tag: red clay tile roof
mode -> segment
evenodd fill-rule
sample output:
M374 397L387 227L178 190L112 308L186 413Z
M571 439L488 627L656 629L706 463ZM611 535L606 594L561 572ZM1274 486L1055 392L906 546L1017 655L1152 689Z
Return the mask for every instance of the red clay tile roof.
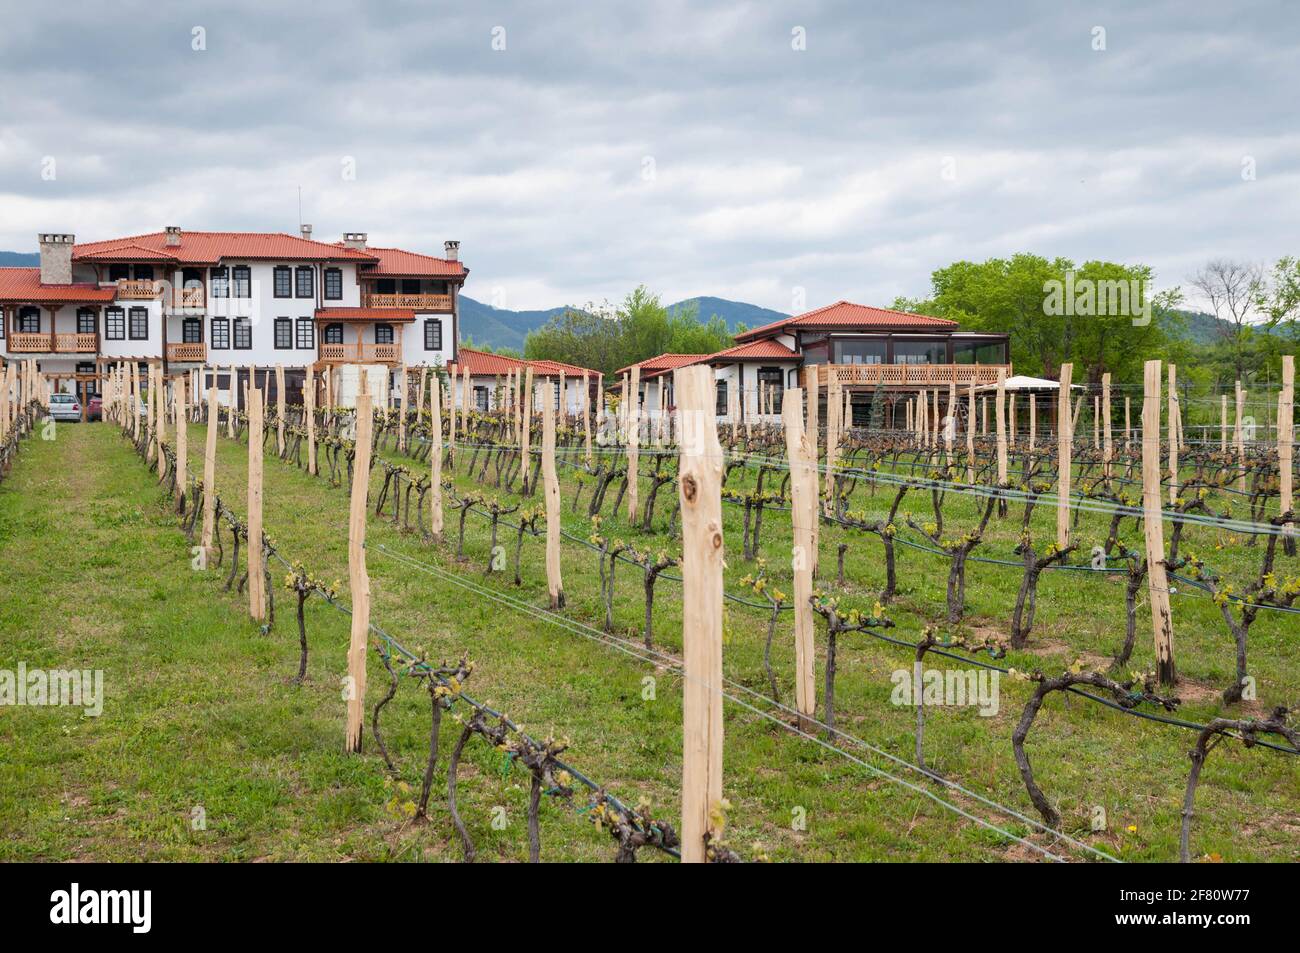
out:
M535 372L540 371L555 375L563 371L566 376L573 377L581 377L585 372L591 378L596 378L602 375L597 371L579 366L557 361L545 360L534 360L526 362L535 368Z
M739 345L720 351L701 359L701 363L709 363L754 360L772 360L801 361L801 356L783 344L773 339L765 339Z
M40 282L40 269L36 267L0 267L0 300L18 303L78 303L111 302L117 293L115 287L101 288L93 284L45 285Z
M782 319L736 335L736 340L742 343L773 336L787 329L799 329L808 330L856 328L871 330L949 329L957 327L957 322L946 319L868 306L841 300L830 305L799 315Z
M392 276L450 278L465 277L468 271L461 262L426 255L394 248L369 248L365 251L378 259L378 265L365 271L366 276Z
M167 245L165 231L91 243L80 243L74 246L73 261L111 260L114 254L128 258L135 248L145 249L155 260L170 260L182 264L213 264L225 259L339 260L378 261L377 255L336 244L309 240L283 233L227 232L204 232L182 231L179 245Z
M457 360L449 363L448 367L460 375L467 367L471 376L505 376L509 371L517 372L527 367L525 362L511 357L460 347L457 352Z
M620 376L634 367L640 367L641 371L640 376L642 380L685 366L696 363L708 355L664 353L620 369L615 373Z
M314 316L318 320L357 321L372 321L388 323L406 323L415 321L415 314L412 309L392 308L368 308L335 307L315 309Z

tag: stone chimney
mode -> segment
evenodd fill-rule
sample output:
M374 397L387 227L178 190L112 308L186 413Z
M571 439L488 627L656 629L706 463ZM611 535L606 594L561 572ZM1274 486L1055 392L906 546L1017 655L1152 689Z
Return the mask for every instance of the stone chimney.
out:
M367 233L361 232L352 232L344 234L343 242L346 247L358 250L365 250L367 241Z
M40 280L42 284L59 285L72 284L72 255L75 238L73 234L42 233L38 235L40 261Z
M445 253L445 259L452 261L457 261L460 241L444 241Z
M312 240L312 232L313 228L311 224L302 224L300 227L301 237L306 240Z
M182 231L180 227L176 226L167 226L165 229L165 244L168 246L179 246L181 242Z

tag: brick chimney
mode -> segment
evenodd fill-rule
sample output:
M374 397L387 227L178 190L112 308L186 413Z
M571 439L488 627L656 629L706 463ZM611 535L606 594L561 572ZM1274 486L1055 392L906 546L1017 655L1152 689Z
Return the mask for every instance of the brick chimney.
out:
M365 250L367 241L367 233L361 232L352 232L344 234L343 242L346 247L358 250Z
M38 237L40 260L40 280L42 284L61 285L72 284L72 255L75 238L73 234L41 233Z
M457 261L460 241L444 241L445 253L445 259L452 261Z
M176 226L167 226L165 229L165 244L168 246L179 246L181 243L182 231L180 227Z
M312 232L313 228L311 224L302 224L300 227L301 237L306 240L312 240Z

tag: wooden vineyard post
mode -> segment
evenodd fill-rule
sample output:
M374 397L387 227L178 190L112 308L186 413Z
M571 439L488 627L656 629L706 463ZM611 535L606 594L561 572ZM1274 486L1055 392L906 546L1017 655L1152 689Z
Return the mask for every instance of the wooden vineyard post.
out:
M448 448L450 468L455 474L456 452L456 409L455 396L457 384L458 371L453 367L448 376L447 402L449 425ZM527 486L527 462L525 458L523 467L524 485Z
M791 514L794 537L792 560L794 603L795 670L796 706L803 730L815 715L815 652L813 611L811 606L813 529L817 508L815 485L815 466L803 424L800 406L802 391L795 387L785 393L782 416L790 474Z
M955 433L957 394L955 381L949 380L946 415L944 419L944 436L946 455L946 464L950 469L953 464L953 452Z
M1104 475L1108 480L1112 475L1113 443L1111 397L1111 373L1104 373L1102 377L1102 419L1103 453Z
M1131 404L1131 398L1127 394L1125 397L1125 448L1126 452L1132 450Z
M462 369L461 408L462 413L461 428L463 434L468 438L469 430L468 421L472 391L472 384L470 370L467 363Z
M430 496L431 500L430 533L436 539L440 538L443 528L442 475L441 394L441 382L435 377L430 392L430 410L431 420L430 429L431 449L430 453L431 473Z
M188 474L188 415L186 409L186 377L183 375L177 378L175 399L176 405L176 496L180 513L185 514L187 503L186 497Z
M1093 450L1100 449L1100 421L1101 415L1100 400L1100 396L1093 394Z
M203 482L203 519L200 543L205 555L205 559L209 559L213 556L215 525L215 506L216 502L215 483L216 448L219 423L217 411L217 389L215 367L207 394L208 408L208 417L206 431Z
M1172 686L1177 681L1173 649L1173 637L1163 537L1162 497L1160 483L1160 460L1161 438L1160 413L1161 361L1153 360L1144 364L1144 396L1142 416L1142 464L1145 550L1147 565L1148 590L1154 635L1158 679L1161 685Z
M157 446L157 437L154 406L157 394L155 383L153 365L148 365L148 380L145 422L147 444L146 453L146 462L152 462ZM160 463L159 470L163 468Z
M551 610L562 609L565 604L561 572L561 498L555 458L556 431L555 412L548 393L547 399L543 400L542 469L546 527L546 571Z
M631 368L628 392L627 423L627 512L629 523L635 523L638 505L639 448L640 434L640 365L635 365Z
M1234 437L1240 473L1238 479L1238 491L1244 493L1246 490L1245 463L1245 445L1243 429L1243 418L1246 396L1246 392L1241 385L1241 380L1236 380L1235 423Z
M423 417L424 398L426 393L428 369L427 364L420 367L419 387L417 393L416 410L417 422Z
M525 371L525 384L522 397L521 418L521 471L523 479L522 487L524 495L528 495L532 489L529 484L531 472L531 430L534 375L533 369L530 364Z
M161 364L156 364L154 369L157 393L157 398L153 404L156 413L155 436L157 447L158 471L160 484L164 481L166 473L165 457L161 449L166 440L166 383Z
M969 384L968 407L968 415L966 433L967 455L968 462L967 471L967 482L971 484L975 483L975 448L974 444L977 421L976 414L976 397L974 380Z
M1008 454L1005 406L1005 389L1006 373L1004 368L998 368L995 415L997 460L997 479L999 488L1007 487L1008 469Z
M1285 355L1282 359L1282 386L1278 402L1278 443L1280 506L1280 513L1292 513L1294 502L1293 478L1294 430L1294 406L1295 356ZM1284 533L1289 541L1295 531L1295 522L1289 521L1284 526Z
M1029 430L1028 447L1031 452L1035 449L1036 439L1036 395L1032 393L1029 396Z
M277 455L283 458L285 451L285 414L286 410L285 389L285 377L283 365L278 363L275 367L275 375L277 391Z
M362 749L363 710L366 686L366 657L369 638L370 586L366 564L365 543L368 487L373 434L373 417L372 398L364 387L357 393L355 453L350 501L348 552L349 578L352 606L347 683L347 712L345 752L360 753Z
M228 402L227 425L227 434L230 439L234 439L236 435L236 428L235 415L238 408L238 378L236 365L232 363L230 367L228 382Z
M722 638L724 545L721 506L723 457L716 430L712 368L695 365L675 371L675 390L682 426L678 483L682 530L683 622L683 759L681 853L683 862L706 863L708 839L720 835L715 826L722 799L723 729L722 688Z
M307 365L304 381L303 402L306 433L308 448L307 472L311 475L316 475L317 471L316 427L315 416L315 365Z
M809 450L809 458L812 464L810 479L811 493L808 504L809 508L808 516L811 527L812 539L809 568L815 579L818 567L820 521L818 516L819 496L818 482L819 476L818 468L820 427L819 422L819 391L820 387L819 366L813 365L806 368L805 376L807 383L807 410L805 434Z
M1221 417L1220 452L1226 454L1228 443L1228 399L1226 394L1221 394Z
M407 409L408 399L407 395L408 383L407 367L403 364L398 373L399 397L399 414L398 451L405 454L407 443Z
M589 374L584 370L582 388L582 414L583 420L586 464L590 469L593 465L592 432L591 433Z
M1172 362L1168 366L1168 391L1169 495L1169 505L1176 506L1179 484L1179 439L1180 435L1178 423L1180 415L1176 386L1176 366Z
M262 621L266 615L265 569L262 545L263 511L262 489L263 471L263 417L265 396L255 387L251 387L248 396L249 400L247 409L249 433L247 506L248 554L248 584L250 615L255 621Z
M1057 432L1058 452L1057 547L1063 549L1069 545L1070 527L1070 505L1073 427L1070 402L1070 395L1072 376L1072 363L1065 363L1060 367Z

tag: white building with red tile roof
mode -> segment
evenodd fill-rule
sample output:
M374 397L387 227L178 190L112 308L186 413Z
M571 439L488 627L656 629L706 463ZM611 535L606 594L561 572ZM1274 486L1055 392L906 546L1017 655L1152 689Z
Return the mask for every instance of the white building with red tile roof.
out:
M705 362L714 368L717 385L717 413L722 420L776 420L780 415L781 397L786 388L804 386L804 367L817 366L819 385L823 389L833 377L849 394L856 421L862 422L876 396L883 394L888 414L900 398L909 398L920 390L948 389L950 383L961 389L995 383L999 369L1011 374L1008 335L964 332L950 319L863 305L844 300L737 334L734 346L709 355L662 354L637 364L641 369L640 401L645 412L654 420L661 405L660 388L664 391L663 405L673 408L671 372L679 367ZM620 369L617 389L629 367Z
M459 259L459 242L446 241L442 257L399 249L369 247L365 233L347 233L339 243L313 240L309 225L299 235L253 232L190 232L174 226L158 232L77 244L71 234L41 234L39 268L0 268L0 360L32 359L58 389L94 394L106 368L119 362L161 363L170 376L210 365L226 372L218 381L224 396L232 364L240 375L284 365L292 400L300 389L307 369L328 370L351 364L375 365L394 380L399 367L444 366L455 361L459 327L458 296L469 271Z

